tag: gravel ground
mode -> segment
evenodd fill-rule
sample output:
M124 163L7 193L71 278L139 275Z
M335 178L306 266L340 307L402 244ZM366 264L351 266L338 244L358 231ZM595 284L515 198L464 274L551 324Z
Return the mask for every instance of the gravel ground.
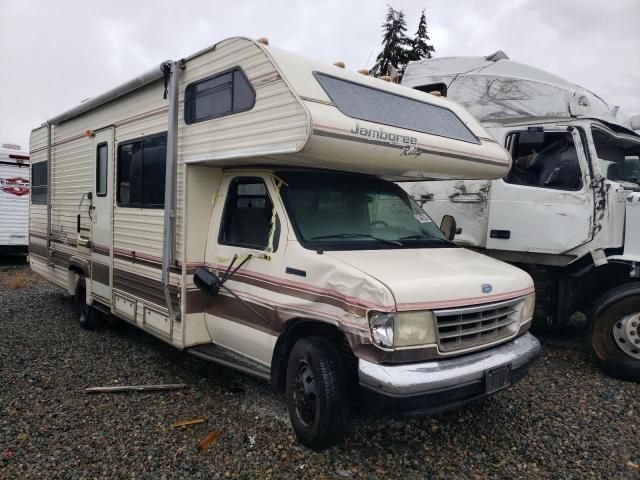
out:
M640 478L640 385L607 378L600 372L588 352L579 329L570 327L560 339L544 339L544 355L525 380L508 390L453 412L430 418L384 419L361 415L355 420L343 445L319 454L299 446L289 424L284 398L271 392L268 384L194 358L130 326L83 331L74 320L68 295L42 282L24 266L0 271L0 478L380 478ZM186 382L191 387L183 391L88 395L82 392L84 386ZM223 435L206 451L196 451L195 445L214 429L222 429ZM172 422L203 416L205 423L177 430L170 427Z

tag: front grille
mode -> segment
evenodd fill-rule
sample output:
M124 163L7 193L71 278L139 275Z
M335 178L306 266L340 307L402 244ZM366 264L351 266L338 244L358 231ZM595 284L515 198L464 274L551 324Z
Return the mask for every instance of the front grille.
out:
M477 306L437 310L433 311L436 320L438 341L440 352L449 352L471 348L493 343L498 340L517 334L519 327L523 298L513 300Z

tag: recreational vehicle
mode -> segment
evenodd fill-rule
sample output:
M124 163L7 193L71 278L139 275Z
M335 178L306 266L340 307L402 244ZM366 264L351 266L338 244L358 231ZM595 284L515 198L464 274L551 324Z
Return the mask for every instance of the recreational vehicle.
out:
M10 144L0 144L0 254L26 254L28 243L28 202L30 186L29 177L29 155L22 151L20 145Z
M73 294L78 321L87 328L96 324L96 311L113 315L195 355L266 379L286 395L293 430L305 446L323 449L341 440L352 395L378 405L425 412L441 411L505 388L524 376L541 347L528 330L535 300L531 276L505 263L456 247L393 180L432 178L497 178L509 171L510 157L465 110L452 102L334 66L315 62L246 38L231 38L179 61L167 61L127 83L52 118L31 133L33 178L42 179L31 198L30 249L31 269Z
M518 266L532 275L537 291L534 326L553 333L559 331L576 311L586 314L590 345L606 373L619 378L640 381L640 134L640 116L629 118L590 91L542 70L512 61L501 51L487 57L457 57L433 59L412 63L406 69L402 84L425 91L435 91L460 103L478 118L495 139L509 150L513 158L513 168L502 179L432 182L405 184L406 188L435 219L453 214L458 222L457 243Z

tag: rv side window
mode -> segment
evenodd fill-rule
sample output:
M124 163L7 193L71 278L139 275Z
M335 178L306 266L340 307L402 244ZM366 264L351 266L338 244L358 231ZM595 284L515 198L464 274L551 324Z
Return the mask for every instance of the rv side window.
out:
M314 72L315 77L337 108L345 115L353 118L458 140L477 144L480 142L459 117L449 109L436 105L375 88L331 76L318 72ZM367 135L372 136L374 130L367 130ZM374 135L374 139L379 137Z
M164 208L165 176L166 146L167 134L161 134L125 142L118 144L117 177L117 202L119 207L152 208Z
M102 143L97 146L96 157L96 196L106 196L107 192L107 183L108 161L108 147L107 143Z
M219 237L219 243L261 250L265 250L268 246L268 242L272 227L273 204L269 196L265 183L261 178L251 177L237 177L232 180L228 190ZM276 221L276 231L274 235L274 241L276 243L279 235ZM273 244L274 252L277 248L277 243Z
M185 91L185 100L184 115L185 123L190 124L249 110L255 105L255 92L243 71L237 67L233 69L189 84Z
M31 166L31 204L47 204L47 161L36 163Z
M521 140L519 132L508 137L507 144L510 148L513 160L512 168L505 178L505 182L518 185L574 191L582 189L582 176L577 151L571 134L567 132L545 132L541 140L532 142Z

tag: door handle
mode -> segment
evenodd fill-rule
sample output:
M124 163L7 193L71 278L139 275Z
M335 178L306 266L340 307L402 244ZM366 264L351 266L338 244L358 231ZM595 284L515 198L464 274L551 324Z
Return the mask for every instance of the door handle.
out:
M490 238L499 239L510 239L511 234L510 230L491 230L490 233Z

